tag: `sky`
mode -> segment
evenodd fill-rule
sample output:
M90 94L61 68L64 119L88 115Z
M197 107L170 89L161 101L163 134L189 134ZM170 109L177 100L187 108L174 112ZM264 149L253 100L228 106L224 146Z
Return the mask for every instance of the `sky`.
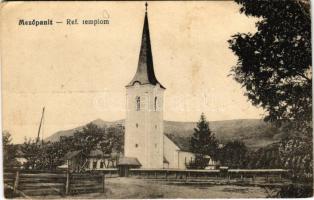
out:
M112 121L125 118L125 86L133 77L137 67L145 9L144 2L15 2L6 4L2 7L1 40L2 94L2 129L11 132L14 143L22 143L25 137L36 137L43 106L46 109L42 134L46 137L60 130L70 129L97 119ZM239 6L231 1L212 1L168 2L149 2L148 13L155 73L158 80L166 89L164 99L164 119L174 121L197 121L203 111L209 121L239 119L262 118L264 111L260 108L256 108L248 102L240 85L229 76L231 68L237 63L237 58L228 47L227 39L239 32L255 32L255 20L239 13ZM19 19L31 20L36 19L51 19L64 22L50 26L18 26ZM106 25L82 25L82 19L109 19L110 23ZM79 25L66 25L66 19L78 19Z

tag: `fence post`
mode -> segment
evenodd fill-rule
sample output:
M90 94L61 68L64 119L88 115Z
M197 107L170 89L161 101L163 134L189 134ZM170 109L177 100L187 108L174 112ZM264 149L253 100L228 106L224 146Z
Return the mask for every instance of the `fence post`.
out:
M13 192L16 193L18 187L19 181L19 171L16 171L16 175L13 189Z
M185 172L186 179L186 183L188 179L188 172Z
M67 196L69 194L70 180L70 174L68 170L67 171L66 178L65 193Z
M105 193L105 174L103 173L102 181L103 187L103 193Z

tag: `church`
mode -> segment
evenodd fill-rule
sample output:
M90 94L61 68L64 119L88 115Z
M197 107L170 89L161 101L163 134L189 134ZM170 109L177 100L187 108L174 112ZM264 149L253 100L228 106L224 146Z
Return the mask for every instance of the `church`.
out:
M187 163L195 158L195 155L189 151L189 144L184 146L174 139L164 134L163 120L163 115L164 93L166 89L157 79L154 70L153 58L151 44L147 8L147 2L146 7L139 57L137 70L133 78L126 86L126 110L125 133L124 158L121 158L119 163L122 165L124 161L130 161L134 163L138 163L142 168L151 169L171 168L178 169L186 169ZM214 162L209 158L209 166L214 166Z

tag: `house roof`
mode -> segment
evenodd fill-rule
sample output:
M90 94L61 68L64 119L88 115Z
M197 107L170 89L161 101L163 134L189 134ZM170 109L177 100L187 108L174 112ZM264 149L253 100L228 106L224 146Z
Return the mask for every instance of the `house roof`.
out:
M98 149L96 150L92 150L89 155L89 157L100 157L105 158L103 157L108 158L112 156L109 154L104 154L103 151L102 151Z
M67 169L68 167L68 165L66 164L62 164L64 165L57 166L57 168L62 169Z
M20 150L22 149L18 148L16 154L17 157L23 157L26 155Z
M170 139L181 151L191 152L190 137L184 137L176 135L169 133L164 133L164 135Z
M137 158L131 157L120 157L117 164L119 166L125 165L134 166L141 166L141 165Z
M135 75L131 81L126 87L131 86L133 86L136 82L142 85L146 84L150 84L154 85L159 84L161 88L165 89L158 81L156 77L154 72L153 61L151 45L148 20L147 12L145 12L144 24L143 28L141 45L140 50L138 65L137 70Z
M21 166L21 163L15 159L10 162L10 167L17 167Z
M181 151L187 152L191 152L192 153L191 145L190 144L190 139L192 138L188 137L184 137L172 134L166 133L163 134L170 139L180 150ZM212 159L213 158L209 155L205 155L205 158L210 159ZM193 153L193 154L197 155L194 153Z
M102 151L100 150L92 150L89 155L91 157L99 157L97 156L102 157L104 155Z

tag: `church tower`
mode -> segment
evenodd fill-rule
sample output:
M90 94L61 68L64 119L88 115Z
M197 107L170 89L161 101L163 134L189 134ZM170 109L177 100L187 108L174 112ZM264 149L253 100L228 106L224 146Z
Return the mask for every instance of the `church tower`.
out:
M137 70L134 77L126 87L126 110L127 108L125 127L125 157L134 157L138 159L142 166L142 168L163 168L163 94L165 89L158 81L155 75L154 70L148 21L147 10L147 2L146 5L146 9L140 50Z

